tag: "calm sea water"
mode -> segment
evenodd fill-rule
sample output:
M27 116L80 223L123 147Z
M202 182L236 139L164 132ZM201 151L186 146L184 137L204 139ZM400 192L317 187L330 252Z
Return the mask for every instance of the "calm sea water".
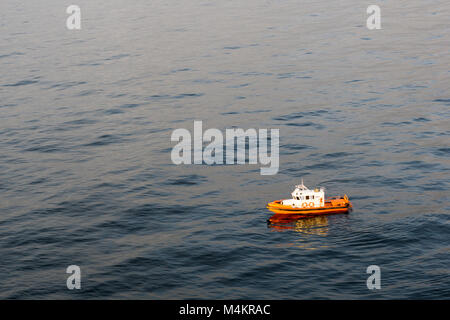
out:
M380 1L382 30L366 29L367 3L354 0L330 1L143 1L75 1L81 7L82 31L68 31L65 25L67 4L53 0L20 2L1 0L0 11L0 297L10 299L77 299L81 298L148 299L210 298L215 299L356 299L405 298L450 299L449 139L450 95L450 6L448 1ZM175 166L170 160L172 130L179 128L193 129L193 120L202 120L204 128L280 128L280 172L272 177L259 175L260 165ZM353 213L298 221L282 226L266 225L271 213L264 207L268 201L287 197L302 177L307 186L324 185L329 195L348 193L354 206ZM82 290L66 289L66 267L73 264L82 267ZM381 268L381 290L370 291L366 286L366 267L374 264Z

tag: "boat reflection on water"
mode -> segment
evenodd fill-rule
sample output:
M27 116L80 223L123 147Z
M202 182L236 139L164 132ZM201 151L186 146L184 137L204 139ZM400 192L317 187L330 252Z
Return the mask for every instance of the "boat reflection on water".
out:
M268 221L268 227L278 231L291 230L302 233L312 235L317 235L326 236L328 233L328 217L326 216L307 217L299 215L280 215L274 214Z

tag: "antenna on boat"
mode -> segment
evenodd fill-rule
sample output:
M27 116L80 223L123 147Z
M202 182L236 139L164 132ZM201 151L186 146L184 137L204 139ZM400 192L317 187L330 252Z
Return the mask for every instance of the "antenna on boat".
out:
M304 185L303 178L301 180L301 185L298 185L297 187L302 190L307 190L307 187Z

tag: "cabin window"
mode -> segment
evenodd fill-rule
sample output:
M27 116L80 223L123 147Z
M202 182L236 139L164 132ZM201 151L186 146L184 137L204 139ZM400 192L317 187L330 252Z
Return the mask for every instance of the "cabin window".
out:
M306 200L309 200L309 196L306 196Z

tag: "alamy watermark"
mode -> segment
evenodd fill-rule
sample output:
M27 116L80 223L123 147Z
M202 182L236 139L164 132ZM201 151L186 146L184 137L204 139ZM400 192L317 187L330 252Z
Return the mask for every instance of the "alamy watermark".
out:
M371 265L367 267L366 272L366 273L371 274L368 278L366 282L367 287L369 290L380 289L381 289L381 270L379 266L375 265Z
M381 10L379 6L377 5L371 5L366 9L367 14L371 15L367 18L366 25L369 30L380 29L381 29Z
M75 5L71 5L67 7L66 12L66 13L71 15L66 19L66 27L70 30L80 30L81 28L81 10L79 6Z
M182 128L173 131L171 137L171 142L178 142L173 148L171 154L171 159L173 163L177 165L184 164L205 164L209 165L218 164L245 164L247 151L248 151L248 164L255 164L259 163L264 166L260 170L261 175L273 175L277 173L279 168L279 129L270 129L270 138L268 134L269 129L261 129L257 130L252 128L246 130L238 128L225 129L225 149L224 146L224 135L219 129L211 128L203 132L203 121L194 121L194 131L192 136L189 130ZM210 142L204 149L203 147L204 142ZM267 148L270 142L270 156Z
M77 289L81 289L81 270L79 266L75 265L71 265L67 267L66 272L66 273L71 274L67 279L66 284L68 289L70 290Z

